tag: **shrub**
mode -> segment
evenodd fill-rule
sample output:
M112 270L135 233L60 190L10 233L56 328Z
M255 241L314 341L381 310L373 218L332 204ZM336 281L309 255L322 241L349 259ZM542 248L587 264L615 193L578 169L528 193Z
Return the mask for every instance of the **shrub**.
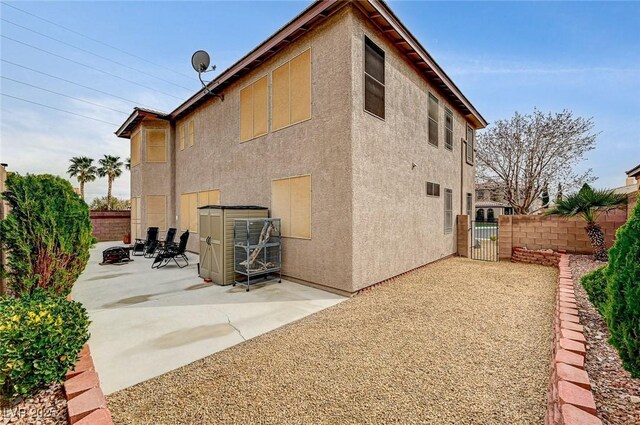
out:
M89 322L87 312L81 304L58 297L52 297L46 291L38 289L33 294L19 298L3 299L0 303L0 385L2 398L6 400L21 396L28 396L38 389L62 379L67 371L78 360L78 354L89 337L88 328Z
M16 296L28 295L38 288L44 288L54 293L65 296L71 291L71 287L85 267L89 257L89 249L94 241L88 206L73 190L69 182L61 178L49 175L27 175L11 174L6 180L7 190L3 195L12 209L6 219L0 221L1 246L8 254L8 270L1 270L8 279L8 286Z
M130 200L126 199L119 199L115 197L111 197L111 204L107 208L107 196L103 197L98 197L94 198L90 205L90 209L94 211L119 210L131 210Z
M610 261L608 267L608 286L609 302L605 311L605 318L611 334L610 343L617 348L625 368L630 371L633 377L640 378L640 203L638 203L633 210L627 222L618 229L614 246L610 249Z
M589 299L600 313L604 315L604 310L608 299L607 286L607 266L603 266L585 275L581 279L581 283L588 295Z

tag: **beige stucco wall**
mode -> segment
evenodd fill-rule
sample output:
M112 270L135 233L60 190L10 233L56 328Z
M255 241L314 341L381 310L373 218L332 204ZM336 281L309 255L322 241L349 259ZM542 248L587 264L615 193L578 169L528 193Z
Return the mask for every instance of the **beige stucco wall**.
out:
M352 137L353 187L353 286L356 290L457 252L456 241L455 216L464 212L461 194L474 193L474 171L472 166L464 165L463 170L464 185L461 191L461 167L462 155L461 138L465 137L466 121L401 55L393 45L358 12L354 12L351 38L353 77ZM365 34L385 51L385 77L386 117L384 121L364 111L363 72L364 38ZM434 147L427 142L427 104L429 90L439 99L439 148ZM454 112L454 145L452 151L444 149L444 105ZM453 189L453 232L444 234L444 188ZM437 198L426 197L426 180L440 184L441 196ZM413 170L412 163L418 164Z
M216 99L177 121L174 129L194 118L195 144L180 151L176 135L172 137L171 149L175 159L175 169L157 164L145 164L132 170L132 196L167 192L172 194L170 221L173 225L180 223L176 216L180 211L180 194L219 188L221 205L259 205L271 208L271 180L284 177L310 174L312 179L312 236L310 240L283 238L283 273L291 277L351 292L351 226L350 117L343 112L350 110L350 56L347 13L344 9L339 15L314 29L287 48L225 90L223 102ZM308 48L311 48L312 90L312 118L308 120L243 143L239 142L239 90ZM191 234L188 248L197 253L199 235ZM143 201L142 228L146 229ZM168 178L171 173L175 173L175 180Z
M312 181L312 237L308 240L289 238L283 239L283 273L290 277L348 292L352 292L456 252L456 216L465 212L465 193L474 193L474 169L465 163L460 139L465 137L465 119L435 90L440 103L440 145L437 149L427 143L427 103L429 86L422 76L362 17L355 7L349 6L299 39L225 90L225 100L213 99L177 121L171 128L170 164L144 164L132 169L132 196L143 197L142 226L146 230L144 195L167 193L168 197L168 223L178 228L181 194L219 188L221 205L255 204L271 208L271 181L278 178L310 174ZM241 89L311 47L312 93L312 119L240 144L239 93ZM363 46L365 33L386 51L386 121L381 120L363 111ZM195 124L195 145L180 151L175 129L193 119ZM444 105L454 112L454 147L452 152L444 148ZM453 230L444 235L444 188L453 189ZM441 184L441 197L426 198L426 180ZM192 234L188 248L197 252L199 235ZM143 122L143 126L159 124ZM464 184L461 188L461 168Z

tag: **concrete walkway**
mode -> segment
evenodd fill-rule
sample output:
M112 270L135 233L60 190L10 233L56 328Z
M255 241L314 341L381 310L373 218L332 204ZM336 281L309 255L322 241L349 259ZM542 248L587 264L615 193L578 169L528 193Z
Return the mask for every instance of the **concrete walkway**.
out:
M99 266L102 251L107 247L119 245L118 241L98 243L92 251L88 266L74 286L73 297L86 307L92 320L90 346L105 395L157 376L343 301L344 297L283 280L283 282L272 281L254 288L248 293L242 288L204 283L197 275L197 255L189 254L190 265L182 270L172 264L161 270L151 270L152 260L137 256L132 263L120 266Z

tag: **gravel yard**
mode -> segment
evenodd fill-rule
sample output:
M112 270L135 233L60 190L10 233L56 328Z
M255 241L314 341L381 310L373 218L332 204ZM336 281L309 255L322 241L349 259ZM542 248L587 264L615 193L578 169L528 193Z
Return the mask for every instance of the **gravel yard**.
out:
M107 400L115 421L120 424L315 423L390 423L477 424L538 424L543 422L549 376L553 307L557 275L555 268L505 262L493 263L452 258L428 266L332 307L166 374L110 395Z
M606 264L601 262L593 261L592 256L582 255L571 255L570 262L573 272L577 303L580 308L580 319L584 327L584 332L587 344L585 368L591 381L598 415L605 425L624 424L640 424L640 379L633 379L623 367L616 349L608 343L609 333L607 326L602 317L589 300L586 292L580 284L580 278L587 273Z

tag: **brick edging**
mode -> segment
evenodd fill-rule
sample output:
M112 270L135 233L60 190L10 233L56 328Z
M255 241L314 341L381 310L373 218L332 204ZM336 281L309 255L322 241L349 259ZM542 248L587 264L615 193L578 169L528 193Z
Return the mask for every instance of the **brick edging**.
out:
M113 421L109 410L106 403L106 399L101 389L99 378L94 365L89 345L87 342L79 354L79 359L74 366L74 368L67 371L63 387L67 401L67 411L70 424L77 425L113 425ZM67 299L71 300L70 294Z
M553 343L547 411L545 417L545 425L602 425L601 421L596 415L596 407L589 378L585 368L586 341L578 315L579 309L576 302L573 279L568 256L563 253L559 255L559 275L553 322Z
M548 266L558 266L561 256L567 251L561 251L555 252L552 250L541 251L531 250L521 247L512 247L511 262L517 262L543 265Z

